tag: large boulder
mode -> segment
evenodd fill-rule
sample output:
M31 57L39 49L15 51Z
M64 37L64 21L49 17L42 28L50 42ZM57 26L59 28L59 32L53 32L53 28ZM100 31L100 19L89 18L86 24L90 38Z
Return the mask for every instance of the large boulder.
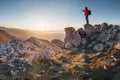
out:
M86 33L87 37L90 37L94 31L94 30L93 26L89 24L89 26L87 23L85 26L84 24L84 29Z
M76 30L72 27L68 27L64 29L66 34L65 37L64 42L65 40L65 43L69 41L71 38L71 36L72 38L75 31Z
M101 25L94 25L94 32L101 32L102 28L101 29Z
M101 26L102 30L106 29L108 26L109 25L105 22L101 24Z
M65 29L66 35L64 40L65 44L65 48L69 48L67 49L78 47L81 45L81 37L78 31L74 31L76 30L72 27L68 27L66 28Z
M79 28L78 31L81 37L81 38L85 38L86 37L86 33L84 29L83 28Z

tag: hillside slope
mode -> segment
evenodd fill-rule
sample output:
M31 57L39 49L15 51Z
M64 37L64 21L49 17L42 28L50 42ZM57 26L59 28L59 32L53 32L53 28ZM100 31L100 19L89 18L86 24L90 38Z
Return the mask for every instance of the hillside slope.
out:
M119 80L120 78L120 26L116 25L109 25L106 23L104 23L100 25L91 26L93 25L85 25L85 29L83 29L75 30L73 27L65 28L66 33L65 40L64 45L65 43L64 49L63 49L59 46L64 44L61 41L57 40L52 41L51 43L47 40L40 39L32 37L28 39L23 41L19 40L13 41L9 43L0 44L0 62L3 64L0 64L0 79L3 80Z
M10 35L6 32L4 30L0 30L0 43L5 42L10 42L12 40L16 39L16 38Z

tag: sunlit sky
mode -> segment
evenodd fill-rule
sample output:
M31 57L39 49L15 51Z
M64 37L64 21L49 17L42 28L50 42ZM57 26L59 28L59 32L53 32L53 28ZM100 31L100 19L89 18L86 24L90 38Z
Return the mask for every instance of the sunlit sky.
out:
M90 22L92 25L101 23L106 22L110 24L116 24L120 25L120 0L0 0L0 25L3 26L18 28L22 29L37 30L64 30L64 28L69 26L73 26L76 28L82 27L86 22L82 11L86 5L92 12L92 16L91 14L89 18L90 20Z

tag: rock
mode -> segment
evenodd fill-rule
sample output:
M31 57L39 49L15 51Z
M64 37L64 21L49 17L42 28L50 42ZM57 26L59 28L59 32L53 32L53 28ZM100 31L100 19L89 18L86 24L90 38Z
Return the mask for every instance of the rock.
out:
M51 58L51 54L48 52L43 52L45 53L42 53L41 52L40 57L44 58L49 59ZM41 56L41 54L42 54L42 55ZM38 56L38 58L39 58L39 57Z
M108 70L108 68L105 64L103 68L105 69L103 70Z
M116 62L120 62L120 59L118 58L114 58L112 59Z
M78 31L81 37L81 38L85 38L86 36L86 32L82 29L84 28L79 28Z
M103 44L98 44L94 46L94 48L96 51L100 51L104 49L104 48Z
M117 29L113 29L111 33L111 38L113 38L114 39L117 35Z
M97 55L95 56L100 56L101 54L101 52L99 52L95 54Z
M55 39L50 42L54 44L56 45L57 45L57 46L62 48L64 44L64 42L58 39Z
M115 44L114 48L120 50L120 42L116 43L118 44Z
M46 40L36 38L32 37L28 39L23 41L14 40L14 41L1 44L0 45L0 61L5 63L11 70L11 75L16 76L16 75L20 75L21 73L26 72L26 68L29 66L32 66L31 62L35 62L36 61L40 58L50 59L52 57L56 57L56 55L57 55L61 52L61 48L57 46L54 44L53 44Z
M96 33L95 35L94 33L92 36L91 34L90 40L92 41L96 39L97 37Z
M3 63L7 62L7 60L8 60L6 56L2 56L0 59L0 62L4 62Z
M64 29L66 33L64 41L65 43L69 41L71 38L71 36L72 38L75 31L76 30L72 27L68 27Z
M87 42L88 41L84 38L82 38L81 41L82 45L85 45Z
M97 42L93 41L88 45L88 48L93 47L96 43Z
M120 40L120 33L117 34L118 40L119 42Z
M94 32L101 32L101 25L94 25Z
M80 64L76 65L81 69L85 68L84 67L84 66Z
M84 54L80 54L79 57L81 62L89 63L90 62L90 58Z
M115 42L111 42L107 41L106 43L111 49L113 47L114 43Z
M70 41L65 43L65 48L69 49L74 48L74 46Z
M108 41L110 39L111 35L110 34L106 34L103 39L102 42Z
M15 66L14 61L13 60L9 60L8 62L8 66L14 68Z
M109 65L112 67L115 67L117 64L117 62L113 62Z
M102 23L101 26L102 30L106 29L108 26L108 24L106 23Z
M0 80L7 80L7 75L6 77L3 73L3 76L1 73L0 78Z
M75 31L73 39L71 41L74 46L75 47L79 47L81 44L81 36L80 36L78 31Z
M87 57L83 54L80 54L79 57L81 62L85 62L85 57Z
M16 76L18 74L16 72L12 71L11 70L11 74L12 76Z
M93 34L91 33L94 33L94 29L92 25L84 25L84 29L88 38L89 37Z
M95 57L100 58L104 56L101 52L97 52L95 55Z
M98 40L102 42L106 42L107 41L111 38L111 34L107 32L109 31L105 30L102 32L101 31L101 35L100 33L97 39Z
M66 36L65 37L65 41L64 39L65 43L65 48L69 48L67 49L79 47L81 44L81 36L80 36L78 31L74 31L76 30L72 27L67 27L69 28L65 28Z
M87 76L91 73L90 72L84 71L82 71L82 75Z
M80 49L78 48L71 48L71 50L74 52L76 52Z

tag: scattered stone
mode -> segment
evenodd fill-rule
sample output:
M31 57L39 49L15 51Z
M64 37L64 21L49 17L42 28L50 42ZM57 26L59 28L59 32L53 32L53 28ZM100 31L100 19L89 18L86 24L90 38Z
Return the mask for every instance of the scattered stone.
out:
M70 41L65 43L65 48L69 49L74 48L74 46Z
M103 68L105 69L103 70L108 70L108 68L105 64Z
M92 47L96 44L95 41L92 41L88 46L88 48Z
M91 34L90 40L92 41L96 39L97 37L96 33L95 35L94 33L92 36Z
M104 56L102 52L98 52L93 56L99 58L100 58Z
M117 36L117 32L118 30L116 28L112 30L111 34L111 38L113 38L113 39Z
M87 42L88 41L84 38L82 38L81 41L82 45L85 45Z
M61 49L61 48L53 44L46 40L34 38L35 37L32 37L24 41L18 40L14 40L14 41L1 44L0 45L0 61L6 63L7 63L7 64L11 69L11 75L16 76L16 75L20 75L21 73L26 72L27 65L28 66L32 66L31 62L37 61L37 59L42 58L49 59L53 56L55 56L59 54Z
M118 43L113 47L116 49L120 50L120 43Z
M74 52L76 52L80 49L78 48L71 48L71 50Z
M7 62L7 57L5 56L3 56L0 58L0 62L4 62L3 63Z
M83 54L80 54L79 57L81 62L89 63L90 62L90 58L87 56Z
M117 64L117 62L113 62L109 65L112 67L115 67Z
M94 49L97 51L102 51L104 48L103 44L98 44L94 46Z
M114 43L115 42L112 42L106 41L106 43L111 49L113 47Z

